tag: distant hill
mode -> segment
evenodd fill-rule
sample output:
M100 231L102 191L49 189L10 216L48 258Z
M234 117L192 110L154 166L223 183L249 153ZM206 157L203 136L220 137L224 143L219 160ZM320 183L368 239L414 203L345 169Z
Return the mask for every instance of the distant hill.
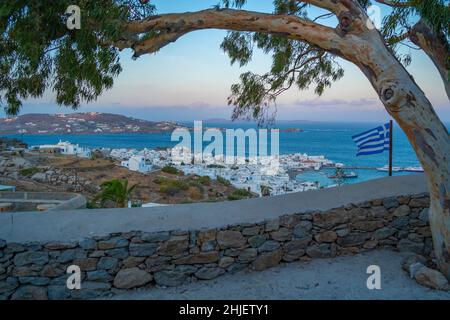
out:
M210 118L212 119L207 119L203 120L203 122L210 123L257 123L253 120L245 120L239 119L234 121L229 119L219 118ZM275 124L296 124L315 123L320 121L299 120L277 120L276 119Z
M90 112L85 113L61 114L27 114L15 117L7 118L0 118L0 134L83 134L120 133L149 133L170 132L177 128L182 128L183 126L174 122L165 121L161 122L155 122L127 117L122 115L106 113Z

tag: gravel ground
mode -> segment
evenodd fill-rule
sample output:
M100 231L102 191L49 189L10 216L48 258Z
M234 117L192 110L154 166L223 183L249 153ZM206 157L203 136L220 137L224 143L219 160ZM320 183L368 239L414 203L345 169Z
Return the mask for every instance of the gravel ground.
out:
M138 290L125 294L116 296L112 299L148 299L152 300L159 299L167 300L190 299L283 299L441 299L450 300L450 292L436 291L421 286L409 277L401 268L401 264L407 253L402 253L380 250L357 255L330 259L316 259L309 262L299 262L281 265L278 267L260 272L254 272L242 271L233 275L229 274L210 281L200 281L173 288L155 288L143 290ZM378 265L381 269L381 290L367 290L366 281L369 276L366 272L368 265Z

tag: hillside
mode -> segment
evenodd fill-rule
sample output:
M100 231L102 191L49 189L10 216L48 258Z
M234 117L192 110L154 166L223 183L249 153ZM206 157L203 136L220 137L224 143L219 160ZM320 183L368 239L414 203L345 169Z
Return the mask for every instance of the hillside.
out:
M0 118L0 134L76 134L121 133L146 133L169 132L182 126L174 122L155 122L127 117L122 115L105 113L91 112L86 113L60 114L27 114L15 117L7 118Z

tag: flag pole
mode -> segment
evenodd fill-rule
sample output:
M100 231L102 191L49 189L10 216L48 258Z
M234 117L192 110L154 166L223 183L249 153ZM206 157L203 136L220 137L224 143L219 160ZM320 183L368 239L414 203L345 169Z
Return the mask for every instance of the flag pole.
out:
M393 120L390 120L390 124L389 129L390 130L389 135L389 176L392 176L392 170L393 152Z

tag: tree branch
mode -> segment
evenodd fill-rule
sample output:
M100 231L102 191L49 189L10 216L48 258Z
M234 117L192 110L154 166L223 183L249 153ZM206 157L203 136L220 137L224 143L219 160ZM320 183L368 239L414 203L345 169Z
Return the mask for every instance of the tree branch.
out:
M403 1L387 0L374 0L377 2L381 4L384 4L393 7L397 7L401 8L410 7L414 6L416 1L413 0L409 1L401 2Z
M392 45L400 42L407 39L411 35L411 31L409 30L402 34L390 37L385 41L390 45Z
M415 24L411 30L409 38L411 41L425 52L433 62L437 68L443 81L448 98L450 99L450 68L449 63L450 55L449 57L450 47L444 35L437 35L422 19L417 23Z
M297 0L297 2L306 3L310 4L317 7L324 9L336 14L338 16L343 12L347 10L345 3L351 2L354 0L301 0Z
M332 13L325 13L327 14L323 14L316 17L312 20L314 22L320 19L330 18L331 17L335 15Z
M125 27L128 33L135 34L151 33L146 39L139 41L126 40L116 45L121 49L128 47L133 48L136 56L154 52L192 31L208 29L219 29L240 31L257 32L271 34L279 34L293 40L304 41L323 49L338 54L347 41L338 34L335 29L291 15L279 15L240 10L225 9L221 10L213 9L203 10L203 11L172 14L167 14L152 16L146 19L128 23Z

